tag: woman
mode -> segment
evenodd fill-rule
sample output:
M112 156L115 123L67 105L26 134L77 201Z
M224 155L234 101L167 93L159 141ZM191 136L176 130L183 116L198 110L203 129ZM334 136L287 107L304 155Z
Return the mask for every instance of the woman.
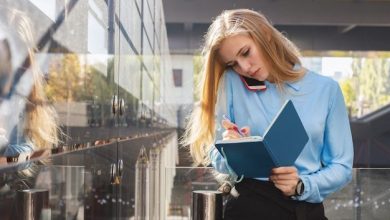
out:
M351 179L353 156L353 147L348 118L342 94L337 82L302 67L296 47L270 24L264 16L251 10L242 9L225 11L215 19L208 31L203 52L204 64L200 86L201 97L200 108L193 110L184 141L188 144L195 162L206 165L211 163L218 172L233 175L229 170L224 158L213 145L215 140L237 138L250 135L262 135L286 99L292 100L310 139L295 162L294 166L274 168L267 179L244 179L235 186L239 194L238 198L230 199L225 208L224 219L326 219L322 202L327 196L345 186ZM240 76L244 76L265 82L266 90L252 91L246 88Z
M32 157L50 153L50 149L58 144L58 134L59 130L57 120L57 115L53 107L48 103L44 90L44 81L43 74L39 69L38 65L35 58L35 43L33 38L30 20L23 12L13 9L0 6L0 61L1 59L0 68L1 83L0 94L0 133L1 139L0 154L6 157L6 161L0 159L0 162L22 162L26 159Z

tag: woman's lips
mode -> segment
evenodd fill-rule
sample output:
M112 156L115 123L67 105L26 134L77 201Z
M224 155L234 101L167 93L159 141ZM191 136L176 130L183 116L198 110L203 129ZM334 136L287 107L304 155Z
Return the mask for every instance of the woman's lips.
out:
M260 67L259 69L258 69L254 72L253 73L249 73L250 78L251 77L256 76L261 69Z

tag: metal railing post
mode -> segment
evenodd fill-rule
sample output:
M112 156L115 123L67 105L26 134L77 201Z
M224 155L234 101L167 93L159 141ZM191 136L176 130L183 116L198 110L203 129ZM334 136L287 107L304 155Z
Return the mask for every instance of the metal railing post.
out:
M192 220L222 220L223 205L222 202L222 193L218 191L198 190L197 191L193 191L192 196L193 196L192 201Z
M25 220L46 219L50 219L50 212L46 212L49 208L49 191L46 189L28 189L24 190L17 191L17 203L19 208L17 214L17 220Z

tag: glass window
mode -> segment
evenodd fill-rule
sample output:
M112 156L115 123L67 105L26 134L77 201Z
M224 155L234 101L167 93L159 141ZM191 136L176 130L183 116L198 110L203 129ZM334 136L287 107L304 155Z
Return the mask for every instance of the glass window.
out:
M172 70L173 74L173 79L175 87L182 87L183 70L181 69L174 69Z
M127 1L129 0L122 0L120 1L121 7L119 8L120 12L120 17L121 17L120 21L123 28L122 30L121 28L122 35L127 36L127 37L126 41L131 41L126 43L128 44L131 42L131 43L134 47L136 49L136 53L140 53L141 51L141 19L140 15L136 6L136 2L133 0Z
M88 52L93 53L107 53L107 34L105 26L103 26L101 22L100 24L98 20L91 12L88 12Z
M153 90L155 89L153 83L154 83L152 79L146 73L145 68L142 73L143 74L142 81L142 101L150 108L151 108L153 101Z
M119 78L119 85L125 90L130 93L137 98L140 98L140 76L140 72L141 64L139 56L138 56L133 53L128 54L130 55L121 55L120 59L119 70L120 73Z
M148 38L145 37L145 32L143 32L144 34L143 51L143 60L145 67L150 71L148 72L153 71L153 60L154 54L152 48L148 39Z
M148 9L147 5L144 5L143 17L144 27L146 31L147 36L143 35L144 45L147 39L150 43L153 49L153 45L154 29L154 23L153 18L151 14L149 9Z

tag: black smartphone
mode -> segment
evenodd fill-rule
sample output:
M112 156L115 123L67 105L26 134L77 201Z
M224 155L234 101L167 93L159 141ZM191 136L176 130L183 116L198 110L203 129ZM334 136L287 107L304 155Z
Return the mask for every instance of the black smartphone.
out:
M252 91L265 90L266 88L265 82L264 81L260 81L255 79L240 75L240 77L244 84L247 89Z

